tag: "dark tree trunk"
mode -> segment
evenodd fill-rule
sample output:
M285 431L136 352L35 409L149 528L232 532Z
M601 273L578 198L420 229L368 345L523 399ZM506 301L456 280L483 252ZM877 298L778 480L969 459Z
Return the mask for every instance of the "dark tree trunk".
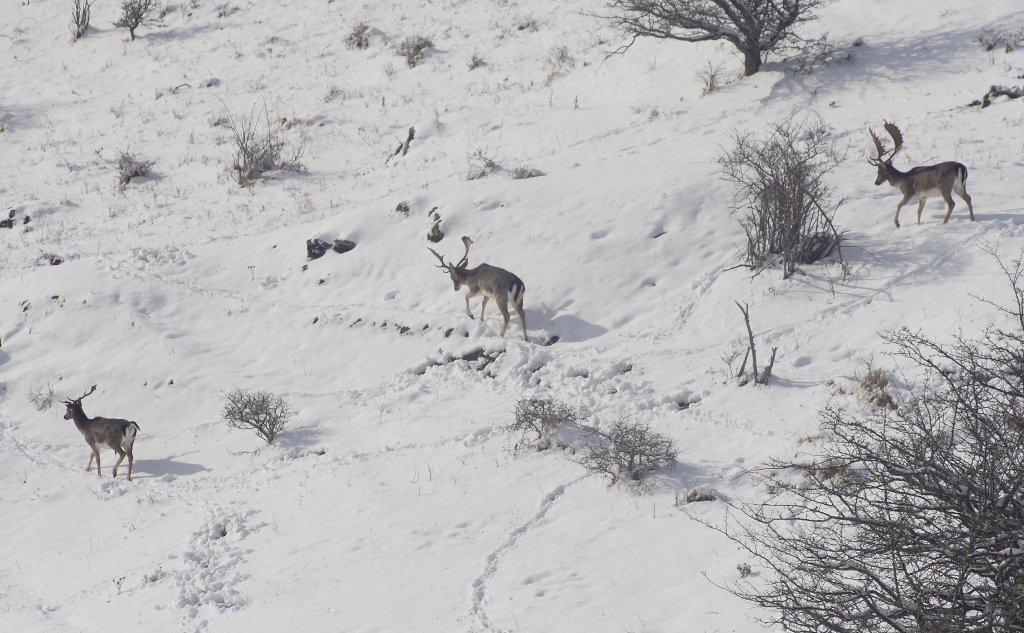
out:
M745 48L740 50L742 50L744 57L744 76L750 76L756 73L760 70L762 63L762 58L761 51L756 48Z

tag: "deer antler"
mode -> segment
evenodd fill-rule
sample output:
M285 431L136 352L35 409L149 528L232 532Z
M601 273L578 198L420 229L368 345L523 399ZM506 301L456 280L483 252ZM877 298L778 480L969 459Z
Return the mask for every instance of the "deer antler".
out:
M885 121L884 128L893 139L895 146L889 158L893 157L903 148L903 135L897 126L893 123Z
M451 269L451 266L445 262L443 256L439 254L431 248L427 247L430 252L440 261L440 265L434 265L438 268L449 270Z
M95 392L97 388L97 385L93 385L89 391L82 395L77 398L70 400L65 400L64 403L66 404L79 403L85 398Z
M885 152L881 141L871 128L868 129L876 149L876 157L867 159L873 165L878 165L883 159L883 155Z
M455 267L458 268L462 268L468 264L468 255L470 247L473 243L472 239L467 236L463 236L462 241L465 246L465 250L464 254Z

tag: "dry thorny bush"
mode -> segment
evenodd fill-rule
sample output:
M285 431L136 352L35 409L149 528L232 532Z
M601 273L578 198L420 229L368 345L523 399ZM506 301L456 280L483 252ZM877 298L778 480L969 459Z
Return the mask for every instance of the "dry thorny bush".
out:
M224 403L222 414L223 420L232 428L251 430L267 443L272 444L280 433L287 428L294 415L294 411L286 400L279 396L269 392L260 390L247 390L236 386L229 392L223 395Z
M345 38L344 42L349 48L356 49L365 49L369 47L370 43L370 25L364 22L361 22L354 25L349 33Z
M1007 54L1024 45L1024 28L1019 28L1015 30L1005 29L998 30L989 28L984 30L977 38L978 43L983 47L985 51L990 52L997 48L1002 48Z
M740 222L747 235L747 265L756 269L780 260L784 279L793 274L799 265L823 259L841 247L842 235L831 221L842 201L837 201L827 178L844 157L821 119L814 115L798 112L770 126L767 133L760 137L748 132L736 133L732 146L719 159L722 177L735 185L733 212L742 214Z
M396 52L399 56L404 57L408 66L412 68L420 64L424 59L427 51L434 46L432 41L427 37L420 35L406 37L397 47Z
M543 450L550 448L556 443L556 436L559 431L577 427L586 415L582 407L572 406L548 397L520 398L515 405L512 421L506 425L505 429L513 442L513 450L518 451L528 448Z
M242 187L250 186L266 173L276 170L281 170L301 172L305 169L301 159L304 149L301 139L297 142L291 143L285 140L282 133L287 124L282 123L283 119L272 119L265 110L260 115L254 110L247 116L228 116L226 124L232 135L235 155L232 165L235 181Z
M94 3L89 0L74 0L72 8L72 20L69 26L72 34L72 40L76 41L85 35L89 28L91 19L91 8Z
M157 6L157 0L123 0L121 4L121 15L118 20L113 25L117 27L129 29L131 41L135 39L135 32L138 27L149 22L149 17L152 12Z
M133 178L147 176L155 162L153 161L140 159L127 151L119 153L117 164L119 186L122 190Z
M583 440L584 448L575 454L573 459L589 471L608 476L612 485L622 479L640 481L649 473L674 463L676 459L676 447L672 439L655 431L645 423L616 421L608 430L591 427L586 428Z

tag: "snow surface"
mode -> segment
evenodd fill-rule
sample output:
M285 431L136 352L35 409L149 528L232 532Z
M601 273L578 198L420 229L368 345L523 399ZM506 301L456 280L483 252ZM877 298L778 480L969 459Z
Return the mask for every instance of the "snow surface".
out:
M1024 52L983 51L974 38L985 28L1024 28L1019 0L835 0L807 34L827 33L856 58L807 76L788 74L779 63L704 98L695 72L709 61L739 68L739 58L723 45L640 41L625 55L604 59L623 39L595 16L601 4L577 0L367 2L308 0L174 3L161 24L141 28L135 43L113 26L117 2L97 2L90 34L69 45L66 0L6 1L0 23L0 212L14 207L18 224L0 237L0 631L760 631L759 614L710 583L733 581L744 554L693 519L721 522L723 502L676 507L676 495L702 485L737 503L766 494L745 469L798 450L799 439L815 433L818 411L867 361L893 368L877 332L905 325L939 336L982 328L997 315L971 296L1004 297L987 244L1011 258L1024 248L1020 184L1024 169L1024 99L977 110L964 105L1024 73ZM714 160L733 131L758 129L800 107L818 112L849 151L833 182L846 201L836 220L849 234L847 281L835 264L808 266L793 280L736 269L743 240ZM554 451L512 456L503 430L516 397L547 394L587 407L597 425L624 417L648 423L678 441L680 463L642 488L608 485ZM900 166L955 159L968 164L978 223L969 223L962 203L944 227L942 203L932 201L919 227L908 207L900 230L893 228L894 189L874 187L864 131L884 118L899 122L908 140ZM501 339L493 305L486 326L470 319L426 250L427 212L436 206L443 219L441 251L457 257L460 234L474 237L473 261L504 266L524 278L531 343ZM278 173L247 190L234 185L225 169L233 152L219 117L257 108L291 121L290 140L304 139L306 173ZM62 397L97 383L85 411L139 421L134 481L109 478L110 452L102 479L83 471L89 451L58 405L38 410L28 393L50 385ZM238 384L285 394L299 411L296 424L276 448L219 423L220 393ZM780 349L771 388L740 387L727 379L724 356L741 346L742 324L734 300L749 302L761 349ZM153 173L118 191L115 162L122 149L156 161ZM393 53L398 40L417 33L431 36L436 48L414 69ZM357 241L355 250L306 263L305 240L316 235ZM342 39L357 20L376 28L369 50L349 50ZM505 167L487 178L466 180L477 149ZM479 348L503 353L483 372L456 357ZM384 163L411 125L418 134L406 156ZM543 177L512 181L515 167L539 168ZM469 71L473 53L487 64Z

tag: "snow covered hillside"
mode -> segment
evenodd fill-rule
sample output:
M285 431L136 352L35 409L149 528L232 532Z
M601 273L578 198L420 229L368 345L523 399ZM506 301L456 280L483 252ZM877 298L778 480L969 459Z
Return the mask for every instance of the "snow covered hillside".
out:
M721 522L725 503L677 504L678 496L702 485L737 503L766 494L745 469L798 450L799 440L816 432L818 411L868 362L898 371L877 332L906 325L938 337L984 327L998 315L971 295L999 302L1005 295L986 245L1010 259L1024 250L1024 99L968 109L992 84L1020 84L1024 51L984 50L975 39L986 28L1024 28L1020 0L899 0L834 0L805 33L826 33L853 59L799 76L775 62L704 97L696 71L711 62L739 71L742 59L725 45L640 40L623 56L604 57L623 42L590 0L259 0L175 2L133 41L113 26L119 2L99 0L88 35L69 45L70 0L6 0L0 23L0 220L14 210L14 227L0 232L0 631L546 631L760 631L759 614L711 583L735 580L743 552L693 519ZM809 265L791 280L738 268L745 243L716 161L734 131L759 131L798 108L818 113L848 152L832 183L846 202L835 219L848 233L845 280L838 263ZM586 408L596 426L622 419L645 422L677 441L679 461L642 486L609 485L555 450L513 455L504 429L516 399L545 394ZM947 226L942 202L931 201L919 226L909 205L899 230L891 223L899 192L874 185L866 129L896 120L908 139L899 167L956 159L968 165L977 223L960 202ZM470 262L504 266L526 281L527 343L514 316L504 341L493 303L485 323L465 317L463 301L425 247L458 259L462 234L475 240ZM134 481L110 477L113 454L105 450L103 479L83 470L90 451L60 406L29 394L79 395L97 383L85 412L139 422ZM302 172L280 171L246 189L232 180L233 147L225 119L265 111L279 123L289 144L303 146ZM278 392L298 410L294 426L272 447L221 422L222 393L236 385ZM768 388L736 385L723 358L743 347L746 334L735 301L748 302L761 349L779 348L773 380ZM150 173L120 188L116 163L123 150L155 162ZM418 34L435 44L416 68L394 53L398 42ZM306 239L353 240L355 249L307 260ZM358 21L371 25L369 48L352 49L343 40ZM436 245L425 240L435 207L446 237ZM406 154L388 159L412 126L416 134ZM457 358L481 350L495 359L486 366ZM512 179L515 168L541 170L541 177Z

